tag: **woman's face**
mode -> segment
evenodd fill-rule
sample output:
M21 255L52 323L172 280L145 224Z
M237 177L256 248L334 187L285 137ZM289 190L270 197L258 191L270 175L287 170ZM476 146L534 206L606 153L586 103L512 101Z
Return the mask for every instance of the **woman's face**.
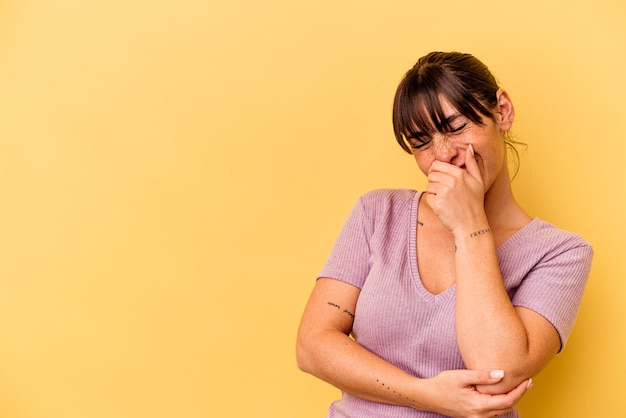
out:
M459 113L445 98L441 97L441 106L448 123L443 125L450 128L448 133L437 133L432 136L422 136L418 134L408 138L412 148L414 157L420 169L424 174L428 173L432 162L439 160L465 169L466 150L471 143L481 174L485 190L487 192L496 180L506 174L508 184L508 176L506 160L506 147L504 141L504 132L510 128L514 117L514 110L509 97L503 90L498 90L498 104L495 110L493 118L483 115L483 126L474 123Z

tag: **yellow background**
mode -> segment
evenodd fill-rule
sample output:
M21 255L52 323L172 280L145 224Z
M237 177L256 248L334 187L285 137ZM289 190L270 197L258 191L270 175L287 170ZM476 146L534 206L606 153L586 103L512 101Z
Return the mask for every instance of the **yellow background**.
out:
M520 407L526 418L626 417L622 400L626 390L626 268L624 253L626 234L626 129L624 115L626 51L626 4L621 0L525 1L189 0L163 1L5 0L0 5L0 416L9 418L322 417L338 391L295 368L294 337L302 308L338 231L358 195L376 187L422 187L424 182L413 162L394 142L390 122L391 100L399 79L418 57L432 50L470 51L487 63L516 102L516 138L528 144L514 188L529 213L580 233L595 245L596 257L577 326L567 348L539 377Z

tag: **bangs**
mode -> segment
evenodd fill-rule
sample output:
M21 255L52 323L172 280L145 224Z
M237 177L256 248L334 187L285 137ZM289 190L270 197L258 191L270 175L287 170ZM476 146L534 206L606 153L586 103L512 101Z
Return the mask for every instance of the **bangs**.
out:
M465 83L453 74L440 66L426 65L418 71L414 69L408 72L397 89L393 109L393 123L396 140L406 152L412 153L410 145L407 141L407 137L416 132L420 132L429 136L449 131L447 117L444 113L441 104L441 97L445 98L460 114L475 123L481 125L483 124L483 115L491 118L491 111L473 95L469 91ZM495 100L496 92L495 90L491 100Z
M415 83L408 84L405 94L400 96L397 110L398 120L394 122L398 126L399 133L406 137L416 132L421 132L430 136L445 129L445 125L446 116L443 111L440 99L440 93L437 89L431 88L424 88L420 89L416 88Z

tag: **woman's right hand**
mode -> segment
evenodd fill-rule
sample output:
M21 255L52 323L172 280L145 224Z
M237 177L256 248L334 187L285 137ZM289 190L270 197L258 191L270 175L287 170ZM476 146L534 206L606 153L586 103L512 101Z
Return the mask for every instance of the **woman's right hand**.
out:
M526 391L528 381L523 382L509 393L493 395L478 392L476 386L488 387L502 382L503 374L490 376L491 370L455 370L445 371L431 378L418 378L395 366L369 351L348 336L352 330L353 318L360 289L339 280L321 278L317 281L305 310L299 330L296 350L299 367L304 371L310 373L355 396L368 400L435 412L449 416L461 418L482 418L505 414L513 409Z
M476 391L476 385L488 385L498 383L504 376L503 371L491 370L451 370L443 372L427 380L433 393L428 398L432 399L434 403L430 410L449 416L459 418L488 418L505 414L513 410L515 406L531 386L531 378L522 382L515 388L506 394L490 395Z

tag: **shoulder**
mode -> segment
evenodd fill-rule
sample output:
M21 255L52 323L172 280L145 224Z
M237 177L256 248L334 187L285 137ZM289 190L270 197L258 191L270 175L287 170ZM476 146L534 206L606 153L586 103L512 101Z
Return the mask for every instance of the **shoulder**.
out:
M593 246L581 236L578 234L558 227L550 223L537 218L535 218L531 224L532 235L538 240L552 249L561 249L565 250L575 248L585 248L593 252Z
M361 196L360 199L361 203L366 207L387 207L397 205L410 205L419 194L416 190L408 189L375 189Z
M419 197L420 193L414 190L408 189L375 189L361 196L357 203L357 210L363 218L364 225L369 226L369 230L373 233L376 230L395 230L395 228L406 225L406 221L410 219L415 203Z
M533 254L533 256L544 260L569 254L579 258L591 260L593 256L593 248L591 244L578 234L558 227L550 223L535 217L531 222L511 238L503 250L511 249L519 253L523 253L527 255Z
M546 318L558 331L561 341L561 351L571 332L587 281L589 277L593 255L593 249L590 243L577 234L560 228L548 222L536 218L518 233L518 239L505 257L502 268L505 272L506 282L514 305L531 309Z

